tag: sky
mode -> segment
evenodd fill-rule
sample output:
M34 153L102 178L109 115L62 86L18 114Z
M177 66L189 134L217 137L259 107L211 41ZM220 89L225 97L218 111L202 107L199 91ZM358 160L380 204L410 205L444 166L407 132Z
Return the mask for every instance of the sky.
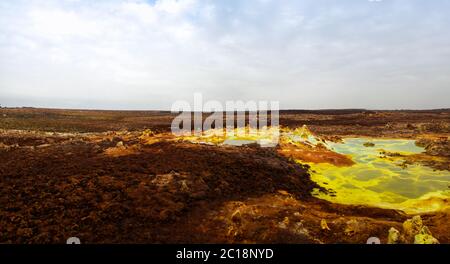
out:
M384 109L425 109L450 108L450 0L267 0L159 0L153 1L89 0L0 0L0 105L66 108L167 110L177 100L193 101L194 92L202 93L204 100L279 101L281 109L314 109L349 108Z

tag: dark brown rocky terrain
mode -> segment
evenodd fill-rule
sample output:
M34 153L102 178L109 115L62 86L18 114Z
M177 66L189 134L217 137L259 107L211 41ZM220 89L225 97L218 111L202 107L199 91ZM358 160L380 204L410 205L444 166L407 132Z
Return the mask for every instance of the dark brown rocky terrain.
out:
M370 236L377 236L385 243L391 226L402 231L402 223L411 216L399 211L356 206L334 204L312 197L309 192L318 186L310 180L307 165L302 165L283 155L275 148L216 146L200 145L179 140L168 133L173 115L167 112L143 112L87 111L24 108L10 109L2 108L0 114L0 243L64 243L68 237L77 236L85 243L298 243L365 243ZM367 136L417 139L417 144L425 146L426 152L407 161L419 162L437 169L449 169L450 110L424 111L364 111L360 110L330 111L283 111L280 116L281 126L294 128L307 124L314 133L334 141L347 136ZM438 212L421 215L424 223L441 243L450 243L450 212Z

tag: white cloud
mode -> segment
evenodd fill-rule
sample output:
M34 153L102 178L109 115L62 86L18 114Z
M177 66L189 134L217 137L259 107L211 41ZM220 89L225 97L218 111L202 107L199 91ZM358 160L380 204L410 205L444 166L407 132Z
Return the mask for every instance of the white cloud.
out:
M128 1L58 1L1 1L0 9L0 104L7 105L32 103L39 106L106 108L170 108L171 102L177 99L191 99L194 92L204 92L205 99L280 100L282 108L323 108L346 107L386 108L421 108L448 107L450 56L450 29L449 2L437 0L433 2L393 0L374 3L365 1L338 2L322 0L292 1L261 1L158 0L154 3L142 0ZM385 101L386 96L394 97Z
M99 25L95 23L95 21L82 19L84 18L75 12L60 10L59 8L54 10L32 10L29 15L31 25L30 30L38 35L42 37L47 37L51 38L56 37L83 37L92 36L99 33Z

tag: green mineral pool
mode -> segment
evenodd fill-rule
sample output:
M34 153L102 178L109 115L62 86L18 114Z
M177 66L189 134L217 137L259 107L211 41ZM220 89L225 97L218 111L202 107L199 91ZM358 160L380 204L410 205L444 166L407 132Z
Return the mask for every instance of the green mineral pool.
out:
M347 204L365 205L402 210L408 213L419 213L449 209L450 187L450 171L438 171L426 166L415 164L406 166L400 166L404 161L400 159L389 159L383 156L383 152L398 153L404 155L409 155L424 152L423 148L416 146L414 140L392 139L379 139L347 138L341 143L327 142L330 148L336 152L349 155L356 164L346 167L338 167L328 164L310 164L312 168L312 179L321 186L334 191L327 193L314 190L312 194L319 198L338 203ZM367 142L373 143L365 146Z

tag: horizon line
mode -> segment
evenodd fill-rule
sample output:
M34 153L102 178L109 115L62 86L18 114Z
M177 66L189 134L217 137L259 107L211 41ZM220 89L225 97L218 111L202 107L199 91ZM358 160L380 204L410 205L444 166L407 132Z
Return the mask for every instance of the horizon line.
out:
M30 109L53 110L80 111L106 111L129 112L167 112L172 113L172 110L160 109L117 109L95 108L69 108L47 107L23 106L0 106L0 109ZM279 111L313 111L311 112L318 111L374 111L372 112L381 111L450 111L450 107L443 107L441 108L435 108L413 109L409 108L399 109L381 109L359 108L325 108L313 109L297 108L293 108L279 109ZM204 113L212 113L207 111L201 111ZM188 112L200 112L198 111L185 111ZM244 111L248 113L248 110ZM226 110L221 112L227 112ZM242 111L236 111L239 112L244 112ZM269 109L266 111L270 111Z

